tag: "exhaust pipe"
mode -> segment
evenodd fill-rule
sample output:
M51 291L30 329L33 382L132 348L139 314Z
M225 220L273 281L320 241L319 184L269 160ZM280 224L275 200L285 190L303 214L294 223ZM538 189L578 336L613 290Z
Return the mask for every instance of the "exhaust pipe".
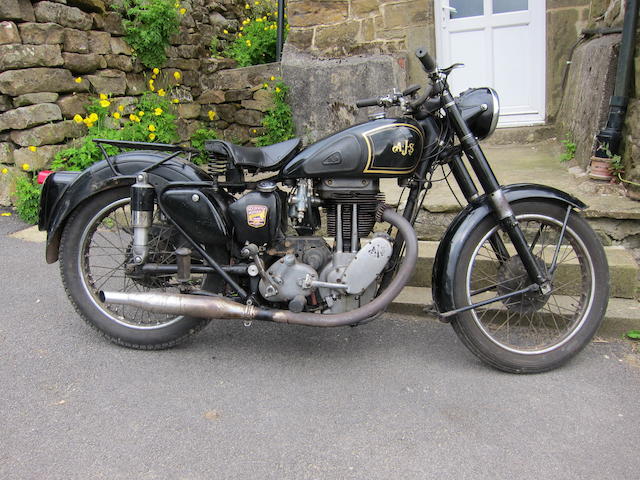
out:
M383 211L380 219L399 229L397 238L402 238L405 243L405 257L394 278L383 292L371 302L353 311L338 314L296 313L286 310L273 310L237 303L224 297L210 297L178 294L156 293L143 293L99 292L99 299L105 303L130 305L153 312L207 318L260 320L319 327L332 327L352 325L371 318L387 307L399 294L411 277L416 266L418 255L418 243L416 235L410 223L394 210L388 208Z

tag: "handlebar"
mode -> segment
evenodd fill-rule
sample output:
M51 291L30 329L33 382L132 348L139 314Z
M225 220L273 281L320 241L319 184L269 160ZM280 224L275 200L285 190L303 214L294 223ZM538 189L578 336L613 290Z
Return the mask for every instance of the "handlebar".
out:
M379 105L379 97L374 97L376 98L361 99L356 101L356 104L357 108L360 108Z
M426 48L422 47L417 49L415 54L418 59L422 64L425 71L430 75L437 72L437 65L433 58L431 57Z

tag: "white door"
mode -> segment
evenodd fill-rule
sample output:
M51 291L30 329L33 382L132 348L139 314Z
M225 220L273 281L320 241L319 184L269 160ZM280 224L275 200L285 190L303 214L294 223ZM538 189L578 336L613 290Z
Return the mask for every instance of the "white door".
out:
M435 9L438 64L442 67L458 62L466 64L464 68L455 70L448 79L454 95L471 87L491 86L497 90L501 105L501 113L498 125L504 127L544 124L545 113L545 0L435 0Z

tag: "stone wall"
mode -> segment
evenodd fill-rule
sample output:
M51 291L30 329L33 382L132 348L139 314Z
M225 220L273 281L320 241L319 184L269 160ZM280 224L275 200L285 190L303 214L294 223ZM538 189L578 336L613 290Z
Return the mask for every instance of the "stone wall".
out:
M362 54L372 55L389 54L399 54L408 60L407 70L410 76L420 78L421 67L412 55L405 55L421 46L427 46L431 51L435 51L433 0L323 0L319 1L301 0L289 0L288 5L290 28L288 44L315 57L326 58L337 58Z
M121 12L117 0L58 0L52 1L0 0L0 205L11 204L17 177L46 168L57 152L67 147L73 140L86 134L86 127L71 120L77 114L86 115L85 105L100 93L109 94L114 105L131 105L147 88L151 73L135 57L125 39ZM217 73L235 66L234 61L210 57L209 47L212 37L219 36L224 29L237 30L244 11L244 0L188 0L180 2L185 11L179 28L166 51L168 59L156 81L156 88L166 88L180 103L176 106L180 141L186 141L196 129L204 125L217 130L225 137L245 143L259 134L263 112L268 105L267 92L259 87L272 76L280 74L278 65L250 69L248 74ZM180 72L180 79L175 81L173 72ZM210 121L209 112L215 112L214 121Z

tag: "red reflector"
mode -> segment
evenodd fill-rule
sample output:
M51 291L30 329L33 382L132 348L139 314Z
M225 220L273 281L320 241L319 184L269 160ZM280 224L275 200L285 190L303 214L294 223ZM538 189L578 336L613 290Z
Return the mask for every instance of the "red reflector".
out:
M50 174L54 173L53 171L45 170L38 172L37 181L37 183L41 185L44 184L44 183L46 179Z

